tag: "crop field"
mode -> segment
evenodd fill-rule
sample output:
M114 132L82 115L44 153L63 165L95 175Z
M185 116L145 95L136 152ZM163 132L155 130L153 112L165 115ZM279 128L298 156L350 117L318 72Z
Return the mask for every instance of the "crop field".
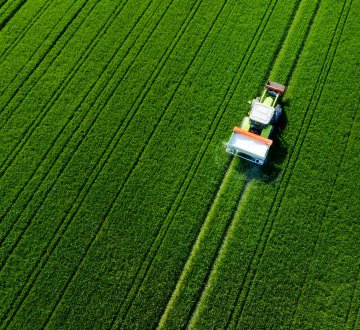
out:
M0 329L181 329L360 329L360 122L359 107L360 1L352 0L86 0L0 0ZM228 155L224 149L233 129L249 111L248 101L259 95L268 78L288 86L283 101L284 111L270 151L268 163L261 167Z

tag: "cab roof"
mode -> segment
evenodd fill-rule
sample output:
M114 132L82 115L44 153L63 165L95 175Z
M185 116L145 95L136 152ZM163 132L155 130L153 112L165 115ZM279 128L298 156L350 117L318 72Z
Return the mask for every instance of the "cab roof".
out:
M265 125L269 124L273 116L274 112L274 108L271 107L260 102L255 102L252 107L250 114L250 119L258 123Z

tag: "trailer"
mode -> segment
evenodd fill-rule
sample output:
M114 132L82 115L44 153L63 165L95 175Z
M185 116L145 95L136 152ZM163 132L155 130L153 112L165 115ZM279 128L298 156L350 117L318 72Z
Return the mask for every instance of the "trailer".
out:
M263 165L266 161L270 147L273 142L271 139L274 129L282 113L281 100L286 88L285 86L275 82L269 81L265 84L265 88L261 96L256 98L251 101L251 108L249 112L249 115L244 118L240 126L234 128L229 141L227 144L226 150L228 153L242 158L260 165Z

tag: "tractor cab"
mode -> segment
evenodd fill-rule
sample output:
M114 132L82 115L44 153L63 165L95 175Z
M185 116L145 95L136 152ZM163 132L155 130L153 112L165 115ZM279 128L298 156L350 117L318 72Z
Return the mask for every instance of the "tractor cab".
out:
M274 82L268 81L261 96L256 98L251 101L251 108L248 116L244 118L241 124L241 127L234 127L230 140L227 145L226 151L231 154L241 157L261 165L263 165L266 160L267 155L272 142L270 138L273 132L274 127L282 113L282 109L279 102L285 90L285 86Z
M253 102L251 110L249 114L250 120L250 121L255 124L264 125L268 125L271 121L274 115L274 108L263 103L259 102Z

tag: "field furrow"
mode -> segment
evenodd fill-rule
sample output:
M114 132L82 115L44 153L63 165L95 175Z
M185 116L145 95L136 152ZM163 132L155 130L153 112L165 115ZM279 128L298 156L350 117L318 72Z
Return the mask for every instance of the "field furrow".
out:
M23 6L22 11L17 13L17 14L9 25L0 32L0 42L1 46L0 57L0 63L3 63L9 54L18 44L35 23L48 8L53 0L45 0L39 1L31 5L27 3Z
M325 57L324 64L320 71L320 74L314 88L310 104L306 110L304 118L307 123L306 125L302 125L302 129L300 131L299 138L296 143L294 151L290 156L290 160L284 172L290 173L295 165L304 142L316 108L321 97L324 85L328 75L334 55L336 51L338 43L332 39ZM265 230L266 234L262 235L261 240L255 255L259 254L257 264L261 263L262 257L271 236L275 223L276 216L278 211L281 206L281 202L289 185L291 176L290 174L285 182L279 189L276 194L269 213L273 215L272 220ZM253 272L250 276L249 283L250 283L247 289L241 305L238 318L240 318L252 285L256 276L256 272L257 266L255 266ZM341 12L340 17L336 26L334 36L335 36L339 26L346 3L345 1ZM343 26L340 27L339 38L340 38ZM274 206L279 203L276 210ZM347 14L343 22L345 24ZM283 189L282 194L280 192L281 187ZM326 66L328 60L330 64ZM305 132L302 134L302 130ZM322 81L323 74L324 76Z
M237 283L241 283L241 281L232 279L234 280L227 279L226 281L230 283L237 282ZM247 204L245 208L248 207L253 204L256 205L256 204L255 200L252 200L251 202ZM239 229L233 229L235 230L233 231L238 233L238 235L242 236L239 231L240 227L240 225L238 222L237 226L239 226ZM222 272L224 272L224 266L226 267L230 266L229 264L227 265L221 266ZM242 221L244 222L247 215L246 214L242 216ZM205 306L209 305L209 301L206 301L208 298L205 299L206 303L203 305ZM229 288L229 295L232 290L234 293L234 288ZM257 218L256 213L252 215L255 216L255 220ZM208 307L210 308L214 308L209 306L213 306L212 305L211 303ZM262 235L260 231L260 236L257 237L262 237L263 233ZM255 206L251 207L255 210L256 208ZM221 270L217 269L216 273L217 273ZM214 289L212 288L210 292L212 293ZM229 260L224 258L228 263L229 261ZM299 113L299 109L295 110ZM242 294L244 293L243 291L247 291L243 289L242 293ZM214 284L215 283L211 283L212 287ZM255 194L255 192L252 192L252 194ZM255 198L253 197L253 195L251 199ZM219 281L218 279L214 281ZM290 66L292 65L288 65L288 67ZM270 192L266 193L269 194L269 193ZM249 240L249 239L250 238L246 239ZM296 38L295 41L296 43ZM281 59L281 54L280 57ZM224 273L223 276L225 275ZM211 297L214 298L216 297ZM258 185L257 183L256 185ZM252 226L254 226L253 224ZM216 276L218 276L217 274ZM223 281L222 283L224 283ZM218 299L217 297L216 299ZM227 299L226 297L225 299ZM233 235L234 237L234 234ZM247 271L246 272L247 274ZM210 296L210 293L209 294ZM204 320L205 322L205 319Z
M245 300L248 295L251 296L251 289L252 291L251 285L256 287L256 283L258 287L259 280L256 277L258 276L259 268L263 265L264 255L266 255L266 250L271 249L269 246L270 242L273 242L274 238L275 232L279 232L279 224L277 224L275 220L273 225L272 228L272 232L268 237L267 243L262 250L262 256L263 260L262 261L259 257L258 267L259 267L257 271L255 270L254 272L253 279L246 294L243 299ZM323 211L323 207L327 208L326 207L326 201L327 201L329 197L322 197L324 202L324 204L319 205L318 204L316 208L313 208L306 213L304 214L307 214L306 219L309 219L310 214L314 213L315 211L317 215L316 217L317 221L312 223L313 226L317 225L318 226L316 230L314 230L314 234L313 235L311 235L315 237L314 241L312 241L312 244L316 244L313 242L316 242L316 233L320 230ZM316 102L316 107L315 107L317 111L313 111L311 119L313 120L314 116L319 116L318 114L319 112L318 107L322 104L318 102L320 102L327 103L323 101L327 99L322 93L325 93L328 88L329 88L327 84L327 88L323 91L319 93L319 98ZM323 182L323 188L325 192L326 190L326 194L325 196L329 196L329 192L331 191L331 186L336 178L333 178L330 182L325 185L325 182ZM297 277L293 278L293 282L296 279L305 278L302 276L306 276L306 272L307 268L303 266L301 272L299 272ZM344 15L342 15L341 19L344 25L347 15L347 11L350 7L350 3L344 3L348 5L348 6L345 10ZM309 129L306 130L307 134L310 134L307 132L311 131L315 130L317 135L318 128L314 128L313 123L311 126L310 124L314 122L310 120L309 124ZM327 79L328 75L334 56L329 62L330 64L328 68L326 69L325 73L325 77L326 77L323 82L325 85L325 82L328 78ZM305 243L300 244L300 249L298 245L297 248L293 249L292 256L296 253L293 251L297 251L305 249L301 245L305 246ZM287 192L282 199L282 201L287 200L291 198L292 194L289 195L289 192ZM283 209L283 205L281 203L277 213L276 219L279 221L279 215L282 209ZM309 245L311 241L309 239L307 245L308 243L307 253L312 250L313 245ZM286 188L290 191L294 189L294 184L288 184ZM295 168L297 167L300 160L304 163L304 158L300 158L296 157L297 161ZM291 239L293 240L289 240L289 245L291 241L295 243L293 244L299 244L297 240ZM337 48L338 43L336 42L335 41L334 50L334 55ZM342 28L340 28L338 32L338 37L340 38ZM307 141L312 141L310 137L306 136L306 140L308 144L309 142ZM293 263L291 266L293 273L296 268ZM248 316L244 319L248 321L253 318ZM246 304L244 301L244 308L243 310L246 314ZM279 274L278 276L279 278L283 278L284 274ZM296 298L290 298L290 294L288 298L289 299L294 299L295 301L295 307L296 305ZM304 147L305 149L305 144L303 144L301 152L302 154ZM288 220L289 216L289 212L288 210L286 214L288 215L286 217ZM296 285L295 293L298 289L299 290L297 286ZM253 297L251 300L252 304L254 303ZM338 163L333 160L334 164L340 164ZM340 153L336 155L339 156L340 158L341 153ZM306 228L307 222L306 225L304 223L304 228ZM326 181L330 179L326 177ZM265 260L269 260L268 262L270 261L267 257ZM290 318L285 322L289 322ZM301 213L304 212L304 207ZM324 195L322 195L319 193L320 197ZM274 277L275 282L276 281L276 277ZM333 69L334 72L337 69ZM286 280L284 286L286 286ZM285 310L283 310L283 313L285 313ZM242 323L242 326L244 326L244 323ZM298 218L299 221L299 215L297 218ZM295 180L294 178L291 180ZM271 250L269 251L273 251L275 250ZM301 274L305 273L305 275ZM314 136L314 132L313 135L311 136ZM293 236L293 234L290 235ZM327 187L329 188L324 188Z
M356 83L359 79L359 0L269 0L255 1L233 0L210 1L196 0L37 0L0 0L0 327L6 329L36 328L167 329L220 329L357 329L360 323L359 185L359 93ZM249 110L248 100L260 95L263 84L269 79L288 86L282 102L284 110L275 132L267 163L262 167L226 154L225 148L233 127L238 125Z
M54 181L52 181L51 175L50 173L50 177L47 176L52 168L52 167L58 160L60 156L63 156L64 149L64 147L61 151L56 157L54 161L49 168L45 174L39 179L37 185L42 184L42 182L46 182L47 184L44 189L46 190L46 194L42 196L44 197L43 198L39 200L40 206L38 203L37 209L40 208L44 199L51 189L55 183L57 178L60 176L69 160L69 158L65 163L63 159L62 160L61 168L56 170L58 170L59 171L56 177L54 177ZM60 238L62 234L58 235L58 229L55 236L55 233L54 236L51 240L51 244L49 243L51 246L51 248L47 248L47 251L44 258L41 261L41 263L39 259L39 265L35 266L37 267L37 273L42 268L47 259L47 258ZM18 215L18 216L17 220L20 216L22 214L15 210L21 208L27 208L29 204L33 202L32 199L34 197L34 193L38 195L38 191L37 190L33 190L32 195L30 195L29 199L24 202L26 204L21 204L21 203L17 201L18 202L16 203L21 205L16 205L16 209L11 211ZM89 188L89 184L87 183L90 181L91 182L90 187L93 182L94 181L89 180L87 181L85 187L87 189L84 189L78 194L85 192L80 199L83 199L87 192ZM27 182L26 189L28 186L33 188L36 182L33 177ZM75 146L75 150L77 149L85 136L84 132L82 132L80 136L81 136L81 139L76 142L78 146ZM59 228L60 233L61 232L65 230L66 230L66 226L70 223L68 222L61 225L65 228ZM93 118L91 122L90 120L91 125L87 128L87 132L92 127L96 120L94 119ZM72 140L72 135L77 131L75 130L68 136L67 141L68 142L71 138ZM108 64L106 65L110 64L119 50L119 47L116 52L113 54L112 58ZM113 79L116 72L115 70L111 75L111 79L108 80L108 82ZM52 160L53 156L49 157L44 156L43 159L49 158ZM115 67L118 67L118 64L115 62L116 63L111 66ZM71 156L75 153L72 152L69 156L71 161ZM32 214L29 218L30 219L36 215ZM82 124L81 120L76 128L78 128L80 124ZM50 181L54 182L49 187L49 182L52 182ZM89 178L89 179L94 177L92 174ZM78 203L78 200L77 199L75 205L79 204ZM21 196L23 201L24 200L24 196ZM100 113L99 112L95 118L97 118L97 117ZM94 167L98 166L98 164L95 164ZM124 28L123 24L122 26L121 25L122 29ZM37 277L32 276L32 279ZM105 148L104 152L108 150ZM107 84L109 83L106 83L106 87L108 87ZM62 134L58 134L59 137ZM146 23L148 21L148 17L147 19ZM104 106L100 108L101 110ZM54 240L56 242L53 244ZM54 143L53 143L51 147L52 147ZM24 296L22 296L23 300ZM13 222L14 224L14 219Z
M242 199L243 195L247 189L247 187L254 175L253 171L248 171L244 168L239 169L237 163L233 161L224 177L225 178L231 176L230 180L223 179L216 197L212 204L208 214L199 234L201 241L201 245L197 240L192 250L196 250L190 256L188 262L191 266L186 263L185 267L187 274L182 273L175 290L176 294L172 296L162 318L160 325L165 328L168 326L169 310L170 309L175 313L180 313L182 306L176 305L175 301L178 300L189 309L191 308L191 303L190 299L193 301L194 292L198 292L200 295L201 280L206 284L207 280L204 281L204 277L208 278L212 263L206 266L206 270L202 269L198 266L200 262L204 263L204 260L215 260L218 253L214 256L210 258L211 252L212 250L208 246L217 247L217 251L221 250L220 246L227 234L226 234L232 223L229 219L223 222L219 221L219 224L214 223L215 219L220 216L220 211L226 214L223 207L216 212L212 209L217 209L217 204L227 203L218 199L222 198L233 200L237 200L225 194L225 198L219 192L225 189L230 192L231 181L237 182L240 180L233 174L239 170L241 171L248 172L246 175L246 179L241 180L244 185L240 188L232 187L234 193L239 196L237 198ZM258 42L256 36L253 40L254 46L250 46L251 51L247 50L246 54L250 54L243 68L240 65L237 75L236 83L233 86L237 86L240 78L249 62L251 55L255 50L255 46ZM188 295L186 303L184 303L183 298L178 296L179 295ZM231 98L229 96L225 106L222 104L221 108L226 108ZM216 244L210 241L206 241L206 239L213 240L218 239L221 238ZM270 16L263 20L265 23L262 29L264 29ZM229 211L230 213L235 211L235 203ZM221 232L224 233L216 238L217 232ZM191 277L194 277L195 282L191 284ZM179 319L176 319L177 325L180 327ZM261 37L262 31L260 28L259 33L259 38ZM192 296L186 291L192 291ZM207 237L209 235L215 235L211 238ZM223 184L229 185L229 187L224 187ZM176 323L170 323L173 327ZM233 96L234 90L231 93ZM211 217L208 216L212 213ZM206 257L202 254L205 253Z
M86 21L86 16L92 12L96 5L96 0L87 5L87 2L73 2L64 8L60 8L55 17L61 17L50 32L42 42L28 58L26 54L32 51L32 47L26 48L27 44L23 43L15 48L10 59L2 63L0 68L2 73L2 84L5 88L1 91L0 104L2 105L1 118L1 129L3 129L16 113L16 108L26 102L27 93L32 90L43 77L57 57L68 43L77 30ZM15 63L10 60L14 56L19 56L19 61ZM31 33L27 35L34 37ZM32 28L36 29L37 25Z
M12 0L14 1L9 0L1 7L0 20L0 32L13 17L22 7L25 3L27 1L23 0Z

